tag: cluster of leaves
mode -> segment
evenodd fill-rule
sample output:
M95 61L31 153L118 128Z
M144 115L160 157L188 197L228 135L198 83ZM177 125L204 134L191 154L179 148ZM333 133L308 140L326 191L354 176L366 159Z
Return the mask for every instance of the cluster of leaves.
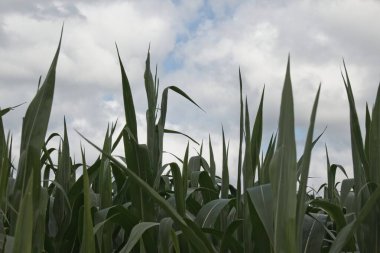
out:
M84 150L80 164L72 161L65 121L63 137L55 133L46 138L54 91L56 69L61 41L47 75L28 108L23 123L20 156L16 171L11 161L12 139L10 134L5 136L2 117L13 108L1 109L0 120L0 252L276 252L340 252L345 251L380 252L380 186L380 114L380 93L378 93L371 117L368 107L366 113L366 134L363 142L350 82L346 71L343 77L349 101L354 178L342 180L340 193L336 188L335 171L344 167L330 163L326 147L328 182L320 187L325 189L325 197L317 198L307 190L307 184L312 150L321 135L313 140L313 135L320 89L318 89L313 106L303 155L297 162L294 122L294 110L289 60L287 67L281 102L278 132L272 136L265 153L261 154L264 90L259 104L254 123L251 128L247 100L243 102L241 77L240 72L240 137L237 188L230 184L228 165L228 146L223 135L222 177L217 176L211 137L208 144L210 157L206 158L202 156L203 144L198 155L189 158L189 143L183 158L168 164L162 162L164 133L182 134L165 128L169 90L175 92L197 106L189 96L177 87L171 86L164 89L158 106L159 80L151 74L149 51L144 75L148 106L146 114L147 128L147 144L141 144L138 139L138 129L131 88L119 54L126 124L119 134L115 133L116 125L111 125L107 130L102 148L81 136L101 153L99 157L91 166L87 166ZM124 145L125 157L111 156L118 144ZM46 148L52 138L60 138L59 148ZM53 162L54 152L58 158Z

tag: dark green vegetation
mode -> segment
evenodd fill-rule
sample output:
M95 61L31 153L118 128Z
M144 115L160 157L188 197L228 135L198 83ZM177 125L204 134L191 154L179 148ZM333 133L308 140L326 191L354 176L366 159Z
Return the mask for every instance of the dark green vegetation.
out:
M366 109L365 136L363 140L350 82L346 69L343 77L349 103L354 178L342 180L340 193L336 188L335 171L343 167L330 163L326 148L328 179L324 186L325 196L319 199L306 191L312 150L319 137L313 139L313 135L319 96L319 88L311 111L310 122L303 154L297 162L296 152L292 87L288 62L282 95L278 131L271 139L267 148L261 157L262 124L264 91L252 127L249 120L248 103L242 100L242 83L240 77L240 141L237 189L230 184L228 169L228 148L223 132L223 148L222 177L217 177L211 139L206 147L201 144L198 156L190 157L188 145L183 158L176 163L163 164L162 160L164 135L176 132L165 129L165 123L169 90L198 105L179 88L171 86L164 89L160 100L158 79L151 74L149 52L147 58L144 76L148 105L146 114L147 128L147 144L140 143L138 139L136 117L130 85L119 55L126 124L121 133L116 133L114 124L107 129L102 148L98 147L85 137L81 136L99 151L99 158L92 165L86 164L85 152L82 151L80 163L74 163L70 155L70 149L65 122L63 135L53 133L46 138L54 91L56 66L60 49L60 43L46 78L28 108L23 123L20 156L17 170L11 162L12 136L4 133L2 118L12 108L1 109L0 118L0 252L204 252L272 252L279 253L302 252L380 252L380 111L380 93L376 98L372 113ZM112 153L117 145L124 145L125 157L113 158ZM52 138L61 138L59 147L47 149L47 145ZM203 148L209 148L210 157L202 157ZM52 154L57 154L57 159L53 162Z

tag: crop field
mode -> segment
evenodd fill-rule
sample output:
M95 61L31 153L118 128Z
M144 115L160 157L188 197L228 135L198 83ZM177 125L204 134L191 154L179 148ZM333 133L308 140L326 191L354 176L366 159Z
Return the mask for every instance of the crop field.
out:
M240 101L240 131L237 182L230 182L228 163L229 146L223 133L222 175L216 175L216 165L211 136L207 144L201 144L198 155L189 157L189 143L183 143L185 153L173 162L163 164L164 135L183 134L192 142L191 133L181 133L165 128L168 105L168 94L181 97L199 107L196 101L176 86L160 87L157 74L151 71L149 50L147 56L144 77L147 102L146 119L146 143L140 143L132 90L118 50L116 56L119 60L126 123L121 132L116 131L116 122L110 122L102 146L95 145L92 139L79 133L84 141L97 150L99 157L93 164L87 163L85 150L75 156L77 161L72 158L65 121L63 133L47 133L54 93L56 71L61 45L60 41L46 78L40 82L38 90L28 107L22 123L21 145L18 164L13 162L12 135L4 131L3 119L15 107L0 108L0 253L57 252L230 252L288 253L297 252L352 252L373 253L380 252L380 149L380 91L378 91L374 106L366 108L365 128L361 129L351 85L345 64L341 75L349 103L353 169L354 177L337 182L336 170L346 171L340 165L330 164L328 150L326 146L326 183L320 186L321 198L307 188L313 147L321 136L314 133L320 90L315 95L302 156L297 161L295 134L293 96L289 58L286 68L277 131L262 150L264 89L258 108L250 108L243 98L240 72L240 97L235 98ZM116 147L123 147L124 156L113 156ZM254 123L249 120L249 110L256 111ZM58 147L50 148L50 141L60 139ZM210 156L205 157L202 151L207 149Z

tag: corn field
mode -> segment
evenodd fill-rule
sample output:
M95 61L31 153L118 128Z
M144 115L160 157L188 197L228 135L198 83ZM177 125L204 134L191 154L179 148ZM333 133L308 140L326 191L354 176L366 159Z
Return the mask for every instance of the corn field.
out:
M72 160L65 120L63 134L47 133L54 92L56 71L61 45L61 40L45 79L28 107L22 123L21 147L17 167L12 161L12 134L4 132L3 119L14 107L10 107L0 110L0 252L26 253L31 252L212 252L268 252L281 253L304 252L352 252L373 253L380 252L380 124L380 95L379 90L371 113L367 105L364 132L360 126L350 81L345 64L342 76L349 103L353 169L354 177L342 180L338 191L335 174L337 170L346 171L339 165L330 163L326 147L327 182L320 187L325 193L320 197L307 190L312 151L321 136L313 136L320 91L319 87L311 112L306 141L301 158L297 160L295 136L293 98L289 59L287 65L281 100L277 133L272 135L266 150L262 150L264 89L254 122L250 123L248 102L243 100L240 71L240 133L237 170L237 182L231 182L229 178L228 158L229 148L223 132L222 176L216 175L216 166L211 136L207 145L201 145L198 155L189 158L189 144L184 143L185 154L175 162L163 164L163 146L165 134L183 134L193 141L187 134L165 129L169 91L184 98L199 107L197 103L179 88L174 86L166 87L160 92L157 74L153 75L150 68L150 56L148 51L144 76L146 95L148 103L146 114L146 128L147 144L141 143L138 138L138 127L131 87L118 50L117 55L120 66L122 90L126 123L121 132L116 132L116 124L111 123L107 129L102 147L94 144L91 139L79 134L100 153L94 164L87 164L84 149L80 155L79 163ZM113 157L113 152L117 146L123 146L124 157ZM47 148L53 138L60 138L60 145L54 148ZM209 148L209 157L204 157L201 150Z

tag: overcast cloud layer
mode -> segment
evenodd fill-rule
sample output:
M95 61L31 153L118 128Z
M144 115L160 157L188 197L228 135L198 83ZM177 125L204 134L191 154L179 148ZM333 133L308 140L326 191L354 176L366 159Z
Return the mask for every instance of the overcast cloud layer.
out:
M317 188L326 178L324 144L328 146L331 162L342 164L352 176L351 167L348 104L340 72L344 56L350 74L360 119L364 122L365 101L372 107L377 86L380 80L380 23L378 19L380 3L376 1L237 1L232 0L160 1L19 1L3 0L0 5L0 104L2 108L31 101L36 91L38 78L47 71L57 46L61 24L65 22L63 41L57 71L56 89L49 131L62 133L64 114L67 120L73 153L78 156L80 137L72 130L76 129L100 144L106 131L107 123L115 120L124 121L120 74L114 42L118 44L132 88L140 126L139 133L144 141L146 99L143 81L144 65L149 42L151 46L152 69L157 62L161 87L176 85L186 91L207 113L201 111L183 99L170 94L167 127L185 132L199 141L207 141L210 133L215 146L217 165L221 167L221 124L230 142L230 182L235 184L236 178L239 118L238 67L242 72L244 93L248 96L252 123L253 122L262 90L265 83L264 116L264 148L277 127L280 98L288 53L291 57L291 71L295 103L297 148L298 156L302 153L313 100L320 82L322 88L315 135L319 134L327 125L327 130L314 150L310 176L317 177L309 183ZM4 116L5 127L13 132L15 153L19 148L21 124L27 104ZM166 150L182 156L187 140L181 137L167 135L165 142ZM93 159L97 154L88 147L89 156Z

